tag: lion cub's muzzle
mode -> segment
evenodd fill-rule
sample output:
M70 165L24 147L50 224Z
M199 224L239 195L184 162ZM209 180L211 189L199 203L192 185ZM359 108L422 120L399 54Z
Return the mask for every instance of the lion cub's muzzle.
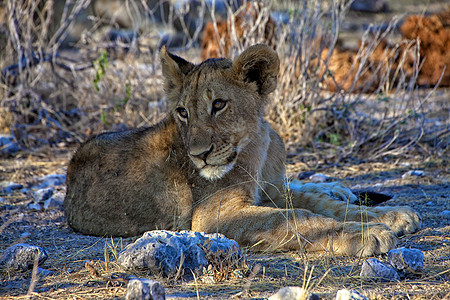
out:
M231 144L225 144L218 146L215 144L201 147L198 146L194 147L190 147L189 151L189 155L191 159L204 178L212 180L221 178L232 169L234 165L238 155L237 147L236 147Z

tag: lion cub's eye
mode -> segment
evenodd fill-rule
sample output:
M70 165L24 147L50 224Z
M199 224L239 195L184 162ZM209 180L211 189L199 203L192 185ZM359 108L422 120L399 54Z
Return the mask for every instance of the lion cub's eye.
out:
M181 107L177 108L176 110L180 118L185 119L189 118L188 117L188 112L185 108Z
M225 107L227 103L225 100L220 99L216 99L212 104L212 114L214 114L219 111L225 108Z

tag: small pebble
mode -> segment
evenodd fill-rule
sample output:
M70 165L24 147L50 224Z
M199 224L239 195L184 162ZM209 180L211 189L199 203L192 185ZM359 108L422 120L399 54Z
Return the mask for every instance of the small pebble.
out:
M312 300L319 299L319 297L315 294L309 292L301 287L292 286L290 287L284 287L280 289L277 293L269 297L268 300L304 300L304 299L308 300Z
M424 261L424 256L423 252L417 249L410 249L403 247L395 249L388 252L388 257L390 264L400 271L407 271L418 272L422 271L424 264L423 259Z
M10 194L17 190L19 190L23 188L23 185L12 182L1 182L0 185L0 193L6 194Z
M335 300L367 300L369 299L363 296L355 290L352 290L342 289L337 292Z
M439 212L439 216L445 217L446 218L450 218L450 212L449 210L446 210L442 211L440 214Z
M39 265L46 261L48 257L47 253L44 249L40 247L22 243L11 246L5 250L0 258L0 265L4 266L4 268L9 269L24 271L33 267L36 253L39 255L38 264Z
M327 176L321 173L317 173L312 175L309 178L312 182L319 183L325 182L331 179Z
M20 236L21 239L25 239L30 237L31 235L31 233L27 232L23 232Z
M159 282L148 279L139 278L135 278L128 281L127 292L125 298L127 300L143 299L164 300L165 298L165 291L163 286Z
M297 177L297 179L302 180L306 179L313 175L314 175L315 172L313 171L303 171L305 172L300 172Z
M29 209L40 210L42 209L41 205L39 203L35 203L33 202L29 204L28 207Z
M54 188L43 188L45 189L40 189L33 192L33 198L36 203L41 203L45 201L50 198L53 194L55 190Z
M58 209L62 207L63 206L63 202L55 199L55 198L51 197L53 198L48 199L45 201L43 206L45 210L50 209Z
M409 171L403 174L402 177L404 179L415 176L416 177L423 177L425 174L425 172L421 170L412 170L410 171Z
M52 174L39 178L40 181L42 181L40 185L39 184L39 188L43 189L48 187L61 185L65 183L66 179L66 175L62 174Z
M50 270L39 268L37 268L37 275L41 276L39 277L44 277L53 275L55 272Z
M14 137L5 135L0 135L0 156L14 156L19 150L19 145L14 141Z

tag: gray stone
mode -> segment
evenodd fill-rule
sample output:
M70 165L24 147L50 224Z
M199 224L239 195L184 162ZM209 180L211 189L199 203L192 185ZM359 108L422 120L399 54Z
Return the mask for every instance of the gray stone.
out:
M406 271L419 272L423 269L424 264L423 260L425 255L420 250L416 249L409 249L402 247L400 248L394 249L388 252L388 257L390 264L398 270L402 271Z
M20 235L21 240L22 239L23 240L28 238L31 237L31 233L30 233L26 231L24 232Z
M129 281L127 287L127 292L125 298L127 300L143 299L164 300L165 298L165 291L163 286L159 282L148 279L134 278Z
M66 175L62 174L52 174L39 178L39 179L41 182L39 186L39 188L43 189L48 187L62 185L65 183L66 179Z
M0 193L5 194L10 194L17 190L19 190L23 188L23 185L12 182L5 181L0 183Z
M41 277L44 277L53 275L55 272L50 270L39 268L37 268L37 275Z
M7 248L0 258L0 264L3 268L16 270L23 271L33 268L36 253L39 253L39 258L38 265L40 265L46 261L48 257L47 252L43 248L36 246L20 243Z
M386 1L382 0L356 0L351 2L350 7L351 10L362 12L377 13L379 13L384 12L388 10L388 4Z
M35 203L42 203L44 202L52 196L55 190L54 188L43 188L45 189L40 189L33 192L33 196L32 194Z
M331 179L327 176L321 173L317 173L312 175L309 178L312 182L319 183L325 182Z
M407 172L402 175L403 180L404 179L414 177L423 177L425 174L425 172L421 170L411 170Z
M450 212L449 210L446 210L442 211L440 214L439 212L439 216L445 217L446 218L450 218Z
M62 193L57 193L50 198L46 200L45 199L44 206L43 204L44 209L58 209L62 208L63 204L64 196Z
M0 156L13 156L19 151L19 147L17 143L14 142L14 138L11 136L4 135L0 135Z
M304 300L302 299L311 300L317 300L320 298L315 294L311 293L306 290L302 288L293 286L294 287L284 287L280 289L277 293L273 295L268 298L270 300Z
M303 171L305 172L301 172L297 175L297 179L302 180L306 179L315 174L315 172L313 171Z
M352 290L342 289L338 291L336 295L336 300L367 300L369 299L359 293L355 290Z
M399 276L397 272L393 269L380 262L380 261L374 258L369 258L363 263L360 274L361 277L366 277L382 279L389 280L398 280Z
M29 209L40 210L42 209L42 206L38 203L31 202L28 206Z
M150 231L146 233L119 253L117 261L125 270L149 270L156 274L160 274L164 276L174 276L177 272L180 265L181 258L183 255L183 263L182 267L184 274L191 274L191 270L195 273L199 274L203 268L207 266L208 262L204 250L198 245L205 245L210 242L210 251L217 251L217 245L220 250L227 252L234 251L238 258L240 255L240 250L236 241L227 238L221 234L207 234L190 231L175 232L171 231L159 230L161 231Z

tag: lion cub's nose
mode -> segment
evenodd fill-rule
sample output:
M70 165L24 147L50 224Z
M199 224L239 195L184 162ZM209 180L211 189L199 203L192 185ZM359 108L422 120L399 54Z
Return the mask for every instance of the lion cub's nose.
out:
M194 149L191 148L190 151L190 155L194 157L202 160L206 162L206 159L209 154L213 151L213 145L211 145L211 147L205 151L203 151L205 150L200 148Z

